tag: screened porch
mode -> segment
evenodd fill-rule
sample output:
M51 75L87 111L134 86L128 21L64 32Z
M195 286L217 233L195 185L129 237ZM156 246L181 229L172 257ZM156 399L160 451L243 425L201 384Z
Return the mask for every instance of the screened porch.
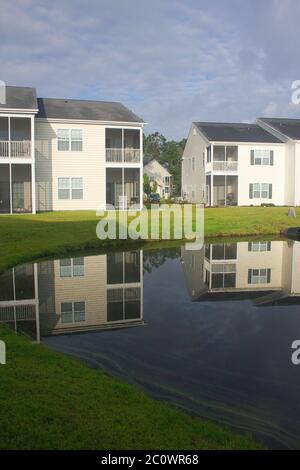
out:
M31 165L27 164L0 164L0 214L23 213L32 213L32 184Z

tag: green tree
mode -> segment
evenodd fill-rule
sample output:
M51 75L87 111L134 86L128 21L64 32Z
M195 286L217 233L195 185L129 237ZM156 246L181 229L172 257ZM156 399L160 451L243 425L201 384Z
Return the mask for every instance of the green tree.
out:
M147 174L144 174L143 179L143 190L145 194L149 195L151 193L151 189L149 177Z

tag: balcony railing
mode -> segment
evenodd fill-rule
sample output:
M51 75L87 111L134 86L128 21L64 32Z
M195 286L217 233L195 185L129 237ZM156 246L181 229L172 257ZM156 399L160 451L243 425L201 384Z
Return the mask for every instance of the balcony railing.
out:
M0 141L0 158L10 158L8 157L17 158L30 158L31 156L31 142L26 140L22 141Z
M140 161L140 149L124 148L125 149L119 148L106 148L106 162L113 162L120 163L124 161L124 162L131 163L139 163Z
M225 171L223 172L232 171L237 171L238 169L238 162L236 161L213 161L213 170L216 171Z

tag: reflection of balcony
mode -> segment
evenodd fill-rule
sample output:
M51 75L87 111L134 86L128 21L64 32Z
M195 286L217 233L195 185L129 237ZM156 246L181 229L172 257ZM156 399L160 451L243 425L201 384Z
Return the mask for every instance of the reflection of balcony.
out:
M31 156L31 142L28 140L25 140L21 141L0 141L0 157L9 158L9 157L16 158L30 158Z
M106 161L109 162L116 162L139 163L140 161L140 149L128 148L106 148Z
M238 162L236 161L213 161L213 170L216 171L220 171L224 172L231 171L238 171Z

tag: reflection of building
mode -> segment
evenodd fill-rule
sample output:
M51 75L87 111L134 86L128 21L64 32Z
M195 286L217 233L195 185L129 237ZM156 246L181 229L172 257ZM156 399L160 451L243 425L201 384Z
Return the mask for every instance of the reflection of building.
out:
M255 304L268 304L272 302L293 302L300 293L300 243L278 241L268 242L246 242L206 245L199 251L189 251L182 247L183 268L190 296L194 300L204 300L255 298Z
M143 290L142 251L133 251L131 252L75 258L43 262L39 264L31 264L18 267L1 276L0 289L0 321L9 324L22 331L26 331L39 340L40 336L63 333L139 325L143 323L143 311L142 302Z

